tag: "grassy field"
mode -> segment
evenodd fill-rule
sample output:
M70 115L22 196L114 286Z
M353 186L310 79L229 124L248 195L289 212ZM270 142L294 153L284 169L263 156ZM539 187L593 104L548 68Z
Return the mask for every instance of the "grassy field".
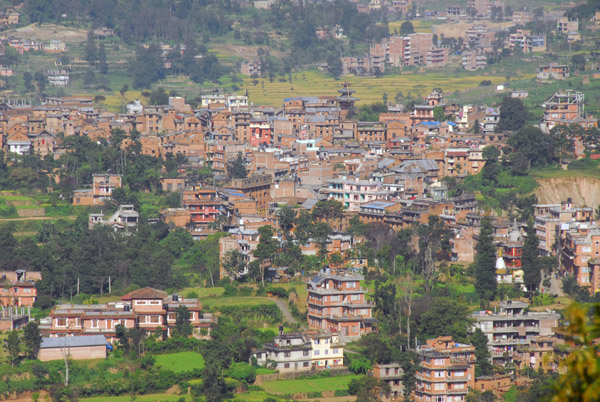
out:
M600 169L596 168L595 169L573 170L552 169L536 170L531 171L530 175L534 178L560 178L581 177L596 178L600 178Z
M272 304L276 303L273 300L266 297L252 296L237 296L233 297L211 298L201 299L203 306L211 307L244 305L245 306L252 306L268 304Z
M333 390L345 390L352 379L357 378L357 376L338 376L334 377L324 377L313 379L303 379L279 381L272 381L264 382L262 386L269 393L285 395L288 394L301 393L309 391L312 392L319 392Z
M389 100L393 100L397 92L402 92L405 96L409 93L420 96L425 96L430 93L433 88L442 88L446 92L460 91L475 87L483 80L490 80L494 86L505 81L505 77L501 76L468 74L461 70L457 71L430 71L419 73L414 72L400 75L386 75L378 78L374 77L359 77L349 76L342 78L352 84L352 88L356 91L355 95L359 100L358 104L368 104L382 101L383 94L387 93ZM320 96L325 95L334 96L343 83L342 79L336 80L324 72L311 70L292 74L292 82L275 79L271 82L265 78L254 79L246 77L241 85L243 90L247 90L249 94L249 100L256 104L272 106L281 106L285 98L304 96Z
M183 395L183 396L164 393L159 394L151 394L139 396L134 397L136 402L177 402L182 396L187 402L192 400L191 396L187 395ZM80 398L79 401L84 402L131 402L132 398L128 395L122 395L120 396L106 396L86 398Z
M191 371L194 369L203 369L205 364L203 356L199 353L193 352L182 352L178 353L174 353L155 356L156 360L156 365L174 372L182 372Z
M414 20L409 22L411 22L416 33L430 33L432 26L444 23L444 21L428 20ZM404 21L403 19L398 21L392 21L388 23L388 30L391 35L396 34L400 31L400 27Z

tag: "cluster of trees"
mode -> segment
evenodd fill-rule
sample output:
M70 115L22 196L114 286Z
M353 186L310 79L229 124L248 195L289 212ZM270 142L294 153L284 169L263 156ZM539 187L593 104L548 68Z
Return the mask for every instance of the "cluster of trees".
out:
M24 327L22 336L18 330L13 330L9 332L4 342L3 348L5 349L7 356L7 360L11 367L15 367L23 357L29 360L36 360L42 340L38 325L35 321L31 321Z
M42 157L36 154L20 155L11 155L9 159L0 149L0 185L6 189L37 189L45 192L51 187L64 199L69 199L74 189L91 184L93 174L106 172L123 174L124 185L132 191L149 191L153 193L160 193L160 177L177 175L177 169L186 161L182 155L168 155L166 159L141 154L141 145L138 132L134 130L128 135L122 130L115 129L111 131L110 142L103 139L92 141L87 136L69 136L62 138L62 144L71 151L56 160L52 154ZM132 141L128 149L121 149L121 144L126 138ZM54 182L54 175L60 176L59 185ZM211 172L205 172L210 176Z
M61 227L52 223L42 223L37 239L25 238L18 242L13 235L13 228L9 225L0 226L0 269L22 269L42 272L43 279L36 284L38 291L37 307L49 308L55 299L78 299L78 294L106 294L110 290L117 293L146 286L162 289L183 287L187 282L184 272L192 272L213 285L218 278L219 261L218 234L202 241L195 242L187 231L180 229L172 231L163 223L146 223L142 217L136 231L128 235L115 234L110 227L100 226L88 230L87 217L81 216L72 224ZM175 260L179 268L174 270Z
M31 22L41 24L50 22L68 24L89 21L95 28L104 26L115 29L116 34L129 43L138 43L152 39L169 40L181 40L190 33L195 33L206 37L225 34L231 30L231 21L227 18L227 14L241 11L239 2L226 0L213 1L205 0L185 0L181 1L159 0L151 2L132 3L126 0L76 0L72 1L50 0L26 0L23 10Z

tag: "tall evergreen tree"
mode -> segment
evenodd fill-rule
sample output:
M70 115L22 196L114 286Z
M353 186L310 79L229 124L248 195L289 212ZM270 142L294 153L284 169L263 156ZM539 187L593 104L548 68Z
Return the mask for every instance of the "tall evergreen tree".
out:
M98 54L97 52L98 57L99 71L102 74L107 74L108 72L108 64L107 64L105 48L103 43L101 43L98 48Z
M524 242L522 258L522 265L524 272L524 283L530 295L537 292L541 279L541 265L539 255L539 240L536 234L536 231L533 219L529 219L526 231L526 236Z
M89 30L88 34L86 44L84 51L84 57L87 62L93 67L95 64L97 60L97 49L96 44L94 40L93 32Z
M25 344L26 354L27 358L32 360L36 359L41 345L42 339L38 324L34 321L30 321L24 328L23 339L23 343Z
M490 216L484 216L481 221L481 226L478 244L476 248L477 254L475 260L475 270L476 282L475 284L476 290L483 302L488 303L495 298L497 290L497 283L495 273L495 247L493 241L493 228Z

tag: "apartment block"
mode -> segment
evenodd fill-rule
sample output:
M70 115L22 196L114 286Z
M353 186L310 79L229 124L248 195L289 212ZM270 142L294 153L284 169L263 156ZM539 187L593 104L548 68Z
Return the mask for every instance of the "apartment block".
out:
M472 329L479 328L488 338L488 347L490 351L493 364L502 365L512 362L519 346L530 345L533 338L540 336L552 336L553 328L558 326L559 314L553 311L545 312L526 312L528 304L524 302L508 300L500 303L499 311L476 311L471 315L475 323Z
M273 365L281 373L289 372L306 371L317 369L329 369L342 367L344 362L343 347L338 334L325 330L290 333L282 333L284 328L280 327L280 332L271 343L263 344L261 348L252 352L251 362L254 358L259 365Z
M365 296L368 290L360 286L360 281L364 279L362 275L341 271L334 273L324 271L310 279L307 284L308 296L308 324L310 329L326 329L343 336L343 338L355 339L374 330L372 325L378 321L372 317L373 304L366 301Z
M216 318L210 314L202 313L202 306L197 299L184 299L175 294L170 296L165 292L155 289L146 287L129 293L123 296L120 302L111 302L104 304L81 305L61 304L53 308L48 318L40 320L40 330L43 336L48 337L100 334L105 336L108 341L114 341L116 337L116 326L122 325L126 328L139 328L149 332L161 331L163 335L169 337L175 327L177 310L180 306L185 306L190 313L190 323L196 336L208 335L216 322Z
M453 402L464 401L470 388L474 388L475 376L475 367L476 359L474 346L455 342L450 336L426 340L426 345L418 346L417 350L421 363L416 375L416 388L414 394L415 400L421 402Z

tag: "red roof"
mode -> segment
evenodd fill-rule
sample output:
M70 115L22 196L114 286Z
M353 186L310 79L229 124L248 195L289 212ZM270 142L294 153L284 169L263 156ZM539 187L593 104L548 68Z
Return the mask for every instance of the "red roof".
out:
M593 154L589 156L591 157L590 158L594 160L596 160L600 159L600 154Z
M122 300L147 299L163 299L168 296L167 292L148 287L144 287L146 288L139 289L131 292L121 297Z

